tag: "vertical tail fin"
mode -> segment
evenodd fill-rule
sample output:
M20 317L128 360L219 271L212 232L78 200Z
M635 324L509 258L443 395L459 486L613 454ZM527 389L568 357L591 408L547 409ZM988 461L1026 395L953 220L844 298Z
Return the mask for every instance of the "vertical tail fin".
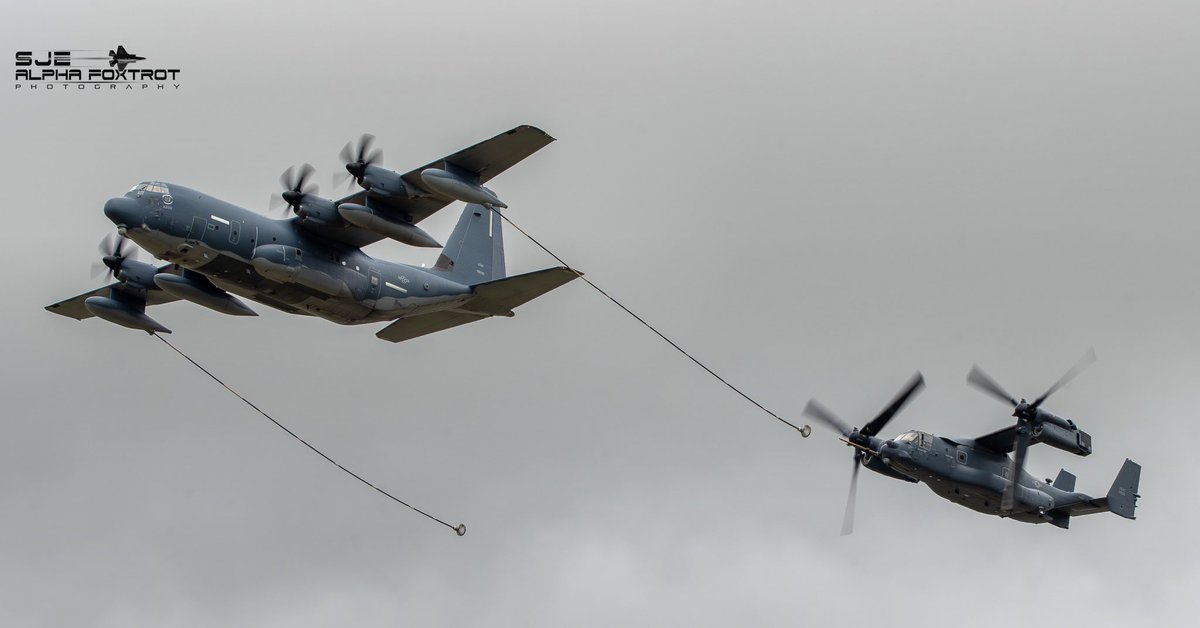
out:
M1138 496L1137 492L1139 484L1141 467L1127 458L1118 474L1107 496L1107 504L1112 513L1133 520Z
M433 269L443 274L453 281L467 285L473 285L505 277L505 268L502 229L502 217L480 204L467 205Z
M1076 477L1064 469L1059 469L1061 470L1052 484L1053 487L1066 492L1075 492Z

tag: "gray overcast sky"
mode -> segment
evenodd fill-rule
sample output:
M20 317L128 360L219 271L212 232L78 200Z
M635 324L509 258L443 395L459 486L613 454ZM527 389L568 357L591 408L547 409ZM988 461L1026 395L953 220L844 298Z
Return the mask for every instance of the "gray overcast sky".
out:
M1200 298L1196 286L1200 9L1192 2L523 2L406 3L68 2L6 6L0 28L8 50L125 47L182 73L176 94L34 93L9 88L3 107L7 293L0 335L4 438L0 442L0 624L16 626L467 626L857 625L1002 626L1014 619L1057 625L1192 625L1198 606L1196 471L1190 446L1200 399ZM375 327L343 327L259 308L259 319L231 319L190 304L165 305L153 315L176 332L171 339L336 458L388 489L471 531L461 539L358 485L288 439L150 337L94 320L78 323L43 312L43 305L87 290L97 240L112 229L100 207L142 179L174 181L263 212L286 166L311 161L327 191L341 145L365 131L378 135L388 166L404 171L523 122L539 126L560 140L492 182L516 221L755 397L794 420L813 395L856 423L876 413L913 370L922 369L930 387L889 427L974 437L1005 425L1006 409L963 384L976 361L1015 393L1035 397L1091 345L1101 361L1046 405L1092 432L1096 453L1085 459L1037 447L1028 468L1041 476L1072 469L1082 490L1103 495L1126 456L1144 464L1139 520L1086 516L1066 531L985 517L936 498L927 488L863 474L855 535L838 537L851 453L822 429L805 441L724 389L578 281L522 308L514 319L486 321L396 346L374 339ZM512 273L554 264L510 229L508 260ZM429 264L437 252L378 244L372 255ZM459 212L455 205L423 225L444 239Z

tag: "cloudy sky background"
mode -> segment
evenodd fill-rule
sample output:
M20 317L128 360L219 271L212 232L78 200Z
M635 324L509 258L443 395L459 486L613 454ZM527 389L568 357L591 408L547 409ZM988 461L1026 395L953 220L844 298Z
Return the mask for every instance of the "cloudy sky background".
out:
M523 2L260 4L62 3L6 7L0 29L8 49L128 47L153 66L182 68L178 93L10 92L2 99L8 230L0 255L8 272L0 365L4 435L0 444L0 624L61 626L363 626L860 625L880 620L929 626L1000 626L1014 619L1052 624L1191 625L1200 581L1193 432L1200 399L1200 295L1197 290L1200 12L1193 3L1053 2ZM486 321L396 346L375 339L376 327L344 327L256 307L261 317L237 320L182 302L154 310L179 346L348 467L469 532L464 539L388 501L319 460L147 335L92 320L79 323L43 312L44 305L90 289L96 243L112 228L100 207L144 178L177 182L262 212L285 167L311 161L327 194L341 145L365 131L377 134L388 166L403 171L525 122L560 139L493 182L514 220L761 402L794 420L813 395L858 425L877 412L915 369L930 385L889 428L974 437L1005 425L1006 409L963 383L976 361L1016 395L1037 396L1091 345L1101 360L1045 406L1092 433L1096 452L1085 459L1047 448L1032 449L1029 471L1051 478L1063 465L1078 475L1080 490L1103 495L1126 456L1145 465L1137 522L1105 514L1076 519L1068 531L989 518L940 500L926 488L863 474L855 535L838 537L851 453L823 429L805 440L735 396L578 281L521 308L515 318ZM511 229L506 235L511 273L551 266L554 262ZM371 254L410 263L432 263L437 252L380 243ZM447 236L462 205L455 205L423 224L436 238Z

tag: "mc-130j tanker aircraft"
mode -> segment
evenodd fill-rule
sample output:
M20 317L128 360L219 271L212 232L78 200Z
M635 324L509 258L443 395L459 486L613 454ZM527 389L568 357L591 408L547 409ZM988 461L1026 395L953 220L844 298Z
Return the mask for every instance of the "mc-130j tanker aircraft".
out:
M343 325L393 321L376 334L381 339L398 342L493 316L513 316L512 309L580 276L566 266L506 277L501 217L493 208L507 208L484 183L555 140L532 126L521 126L402 175L379 166L381 151L372 149L373 135L346 145L341 154L348 175L363 189L337 201L319 197L310 181L313 167L289 168L279 179L285 190L275 198L295 215L278 221L179 185L154 181L139 183L123 196L106 201L103 213L116 224L120 237L102 242L103 265L117 282L46 307L48 311L81 320L94 316L130 328L168 334L169 330L146 314L146 307L183 299L229 315L256 315L237 295L289 313L318 316ZM468 203L434 267L422 268L372 258L360 249L385 237L420 248L442 246L417 224L456 199ZM168 264L157 266L133 259L126 237Z

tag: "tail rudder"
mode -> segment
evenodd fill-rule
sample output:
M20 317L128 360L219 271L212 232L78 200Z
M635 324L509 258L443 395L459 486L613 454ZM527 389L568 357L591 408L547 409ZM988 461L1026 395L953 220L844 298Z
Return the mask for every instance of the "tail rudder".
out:
M499 214L481 205L467 205L432 270L443 274L453 281L467 285L474 285L506 277L502 229L502 219Z
M1130 519L1135 519L1136 500L1139 496L1137 493L1139 485L1141 468L1139 464L1127 459L1120 470L1109 491L1106 499L1109 510L1115 514Z

